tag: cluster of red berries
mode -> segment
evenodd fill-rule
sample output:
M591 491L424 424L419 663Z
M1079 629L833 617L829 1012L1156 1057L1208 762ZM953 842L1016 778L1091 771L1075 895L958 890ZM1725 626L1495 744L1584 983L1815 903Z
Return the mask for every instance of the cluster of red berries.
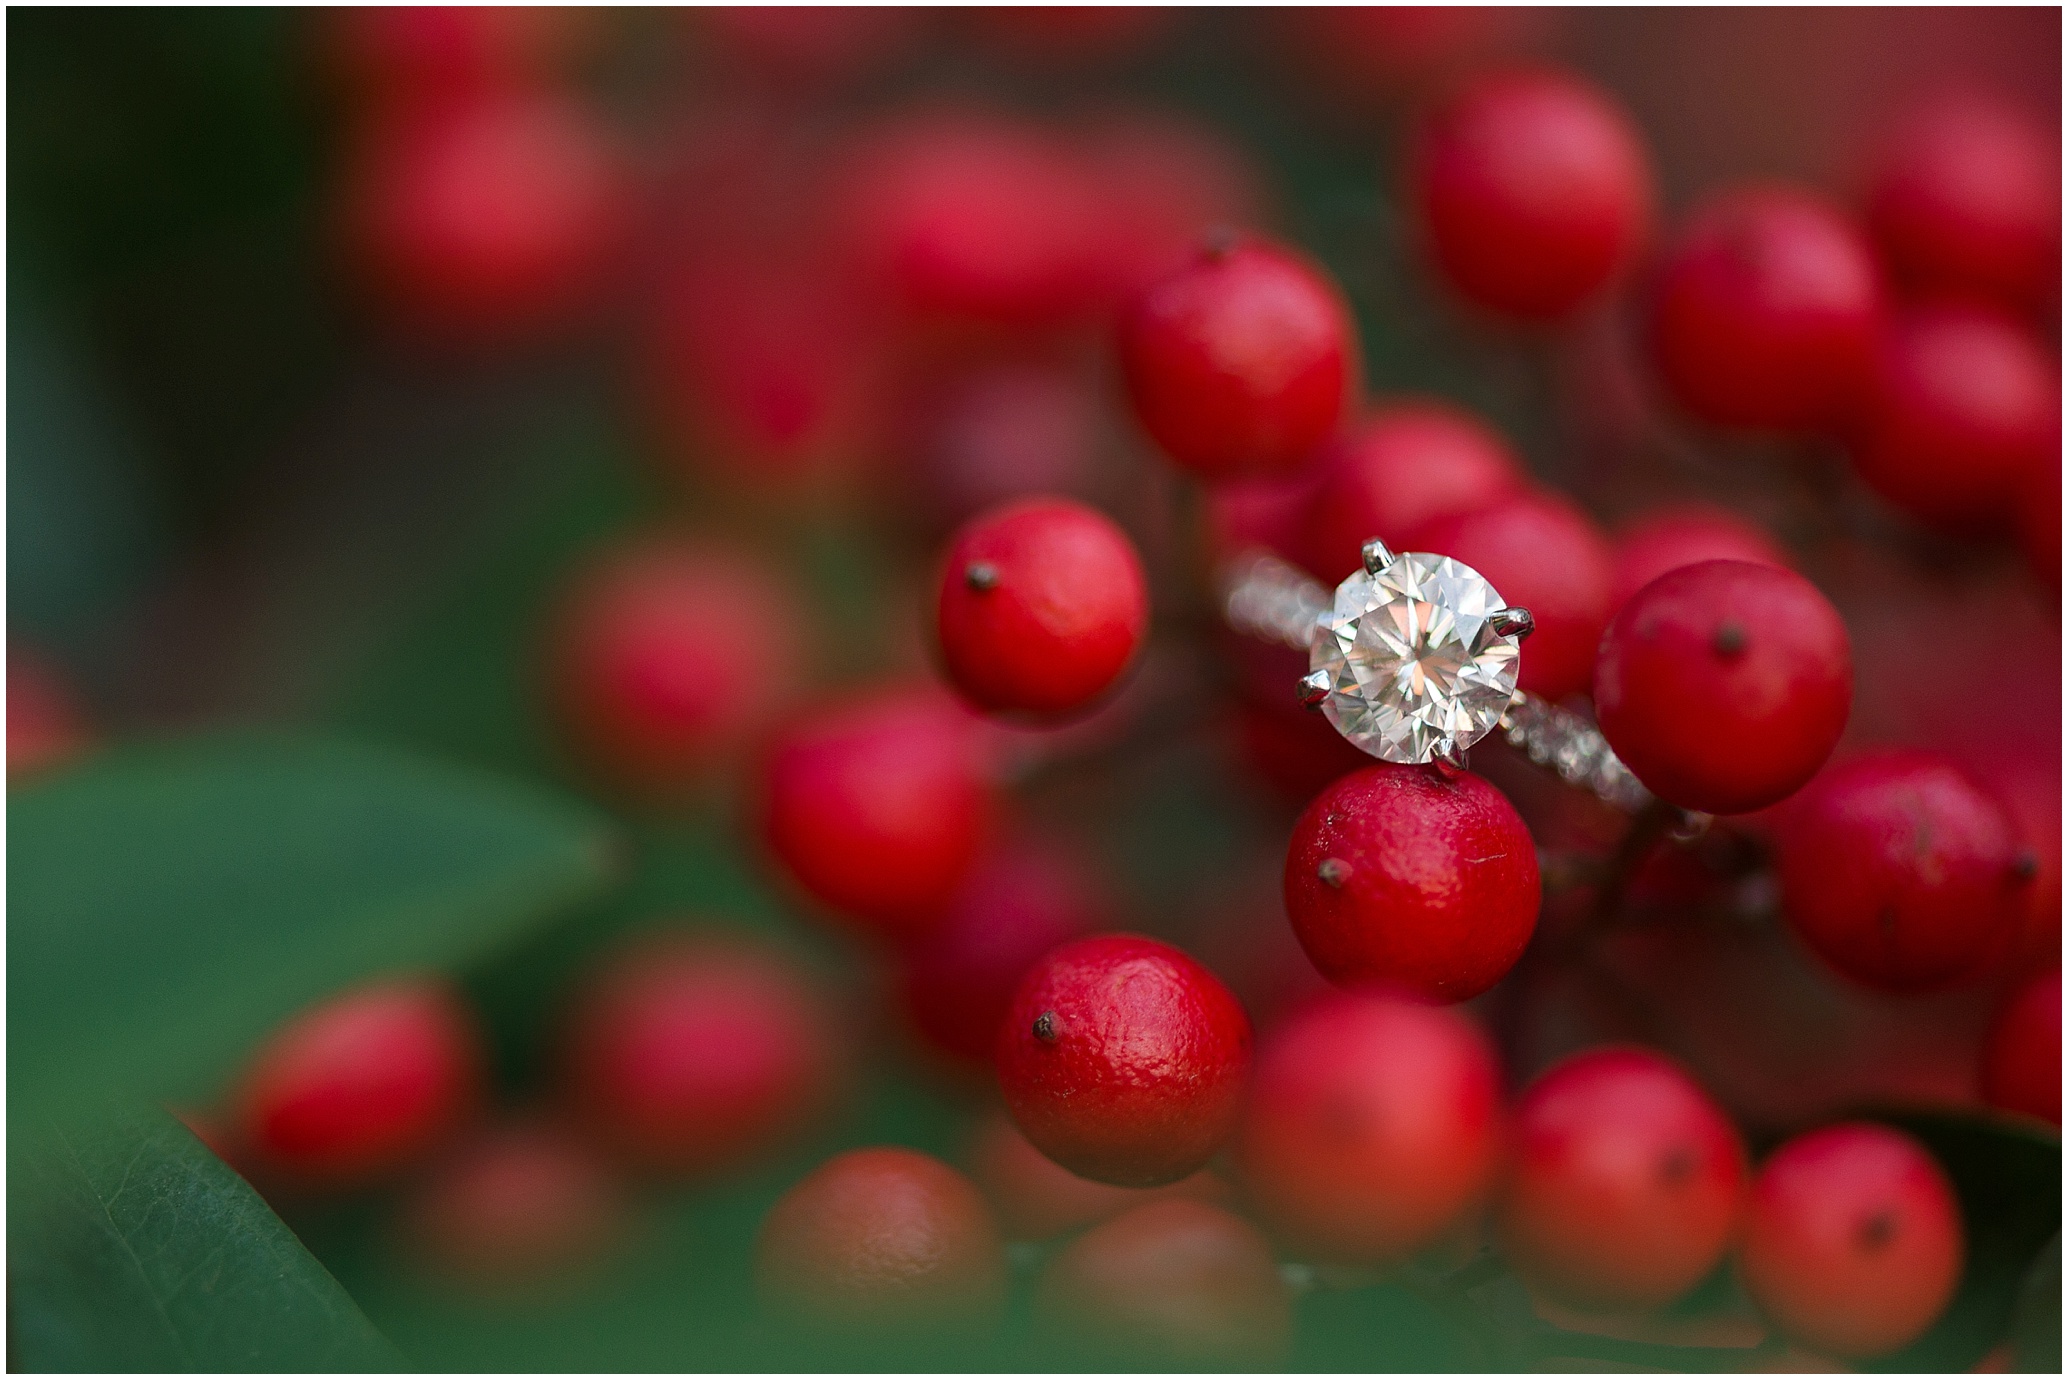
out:
M1809 952L1851 983L1895 995L2016 977L1978 1055L1979 1101L2032 1123L2060 1121L2059 821L1979 783L1953 755L1846 745L1856 678L1848 621L1763 525L1703 502L1656 506L1616 531L1543 482L1492 422L1437 397L1364 398L1356 313L1326 265L1270 233L1243 160L1189 124L1139 112L1045 121L961 105L906 108L833 139L796 112L898 62L921 22L903 11L718 10L684 21L747 100L699 113L669 168L640 170L573 86L591 28L560 11L355 11L335 17L334 51L355 105L338 225L348 259L404 335L450 350L559 339L602 317L628 274L655 287L637 311L635 376L655 442L689 490L750 512L883 484L933 547L929 581L908 601L931 649L860 685L815 687L831 624L770 555L674 522L616 537L569 575L542 622L539 677L562 739L588 781L635 810L727 796L771 879L889 973L877 993L949 1080L996 1079L966 1173L909 1147L848 1149L802 1177L761 1222L752 1275L766 1307L815 1335L983 1334L1001 1325L1019 1261L1044 1328L1116 1363L1273 1367L1291 1355L1297 1271L1375 1271L1495 1249L1543 1310L1623 1317L1668 1307L1727 1270L1775 1335L1829 1359L1889 1357L1941 1318L1962 1276L1966 1226L1949 1178L1920 1141L1880 1121L1833 1121L1781 1141L1755 1165L1732 1115L1679 1062L1630 1044L1520 1060L1465 1009L1524 962L1558 889L1538 807L1491 770L1370 763L1297 714L1279 650L1228 650L1250 751L1307 802L1285 831L1283 913L1321 989L1256 1028L1235 988L1182 948L1132 931L1083 859L1023 823L1010 782L1014 755L1063 754L1126 703L1209 583L1165 568L1173 535L1102 490L1099 371L1111 373L1142 438L1197 485L1207 567L1263 548L1330 585L1356 569L1366 540L1454 557L1534 616L1519 688L1585 712L1663 811L1705 815L1771 860L1781 915ZM1543 335L1640 303L1648 376L1681 419L1708 428L1837 440L1864 484L1902 514L1967 537L2015 530L2044 579L2058 572L2059 371L2034 322L2059 302L2056 152L2014 115L1971 99L1922 107L1877 151L1857 211L1781 183L1725 189L1664 232L1645 140L1610 93L1542 65L1466 68L1502 19L1341 11L1288 20L1289 45L1330 82L1430 95L1406 138L1402 196L1432 272L1472 313ZM488 1287L528 1283L604 1257L646 1185L711 1183L809 1138L847 1089L852 1029L808 966L775 945L695 927L634 937L567 983L544 1094L496 1112L484 1035L458 991L422 976L364 984L288 1020L193 1128L276 1201L403 1183L410 1237L444 1273ZM1034 63L1119 61L1166 22L1151 11L994 11L963 17L973 43ZM9 776L49 769L88 741L71 701L36 664L10 657Z

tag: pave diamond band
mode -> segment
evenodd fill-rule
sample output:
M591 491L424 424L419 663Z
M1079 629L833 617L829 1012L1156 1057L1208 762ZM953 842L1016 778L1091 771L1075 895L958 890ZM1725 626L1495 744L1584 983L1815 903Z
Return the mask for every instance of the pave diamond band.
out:
M1516 688L1521 643L1534 625L1526 610L1508 608L1487 580L1457 560L1431 553L1393 553L1375 540L1364 551L1364 568L1341 583L1333 594L1299 570L1265 553L1249 554L1228 568L1222 609L1232 628L1309 652L1311 669L1298 685L1301 702L1323 713L1349 742L1380 760L1408 763L1458 759L1461 752L1498 725L1510 743L1566 781L1633 813L1653 800L1586 717Z

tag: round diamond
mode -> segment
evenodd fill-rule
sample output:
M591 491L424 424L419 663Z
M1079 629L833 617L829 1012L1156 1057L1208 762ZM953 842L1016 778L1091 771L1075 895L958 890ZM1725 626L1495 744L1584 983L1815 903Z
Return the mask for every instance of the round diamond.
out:
M1311 669L1327 676L1328 690L1320 706L1341 735L1367 753L1390 762L1427 763L1451 747L1466 748L1495 727L1515 692L1520 650L1519 633L1497 634L1490 620L1507 606L1479 573L1449 557L1417 552L1398 555L1375 576L1359 571L1337 587L1332 610L1321 618L1311 649Z

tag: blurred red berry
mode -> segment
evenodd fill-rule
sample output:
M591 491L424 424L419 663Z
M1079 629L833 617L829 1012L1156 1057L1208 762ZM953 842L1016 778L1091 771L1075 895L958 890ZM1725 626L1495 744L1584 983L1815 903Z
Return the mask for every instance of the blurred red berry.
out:
M710 42L727 57L766 78L803 87L832 87L888 66L912 47L922 28L921 11L901 6L704 6L690 10Z
M931 1156L897 1146L850 1150L830 1159L785 1193L770 1209L760 1228L754 1263L755 1285L765 1305L794 1321L828 1328L865 1330L980 1326L995 1322L1003 1306L1006 1285L1004 1252L995 1222L981 1194L964 1175Z
M1722 507L1699 502L1661 506L1647 511L1616 534L1612 602L1618 610L1641 589L1669 571L1711 560L1730 560L1787 568L1792 564L1786 554L1766 530Z
M1286 1362L1293 1326L1291 1300L1267 1241L1252 1225L1224 1209L1186 1198L1142 1204L1091 1229L1052 1257L1035 1286L1033 1310L1041 1328L1112 1362L1207 1370L1280 1368Z
M1777 185L1740 188L1715 196L1697 209L1667 248L1655 285L1651 331L1652 353L1666 388L1677 403L1702 421L1728 426L1791 430L1841 425L1856 406L1869 375L1883 299L1876 261L1863 235L1836 209L1809 192Z
M1104 934L1068 942L1051 951L1025 975L998 1034L996 1061L1008 1111L1030 1141L1066 1169L1097 1182L1147 1188L1180 1180L1201 1168L1234 1131L1251 1061L1252 1027L1240 1003L1217 977L1177 948L1139 935Z
M1320 579L1333 584L1359 568L1361 545L1376 536L1398 550L1410 534L1439 520L1493 504L1514 494L1524 484L1524 470L1507 442L1485 422L1461 408L1436 399L1400 400L1371 410L1359 424L1326 447L1315 461L1319 478L1304 508L1301 562Z
M1102 111L1085 130L1081 146L1099 186L1106 224L1103 249L1110 297L1122 303L1183 267L1204 235L1215 226L1258 223L1266 203L1259 173L1239 149L1212 129L1159 108Z
M920 316L967 320L1022 329L1061 325L1093 308L1100 289L1101 214L1096 181L1060 139L1043 128L994 115L954 112L910 117L868 139L850 169L842 196L843 218L859 267L869 280Z
M564 596L550 629L546 658L555 704L565 729L586 759L619 782L648 793L672 794L709 776L800 693L806 619L796 594L761 558L686 536L656 535L618 544L579 572Z
M1984 1098L1993 1106L2037 1117L2059 1126L2061 1119L2061 983L2059 970L2029 979L2014 990L1999 1010L1984 1047L1981 1079Z
M1207 560L1215 568L1244 554L1261 550L1289 559L1296 557L1301 545L1301 529L1314 484L1311 473L1216 482L1204 495L1203 521Z
M971 717L939 691L916 689L885 689L803 714L775 741L764 770L762 827L767 844L791 876L812 896L873 934L896 939L912 939L938 924L987 843L997 806Z
M2028 473L2016 504L2017 536L2030 568L2058 602L2061 585L2061 534L2063 501L2060 465L2057 461L2036 467Z
M1944 1310L1958 1283L1964 1252L1961 1214L1950 1185L1930 1154L1909 1136L1886 1126L1850 1122L1795 1137L1770 1155L1754 1179L1739 1258L1740 1273L1749 1294L1779 1330L1804 1346L1827 1355L1862 1359L1887 1355L1921 1335Z
M1077 712L1109 690L1135 657L1148 628L1149 602L1146 578L1133 542L1099 510L1067 499L1038 496L1013 502L972 518L949 540L936 597L938 642L951 682L981 709L1051 716Z
M1305 77L1317 80L1330 95L1349 106L1362 106L1397 99L1524 37L1533 14L1516 8L1468 6L1343 6L1290 6L1274 11L1290 55Z
M17 783L74 761L92 742L85 715L72 690L53 665L39 655L13 645L7 653L7 764L10 783Z
M524 86L563 74L593 48L600 31L600 12L574 6L357 6L319 11L329 60L353 88L380 101L447 100Z
M1261 1042L1254 1085L1235 1148L1242 1179L1261 1216L1294 1250L1341 1264L1392 1264L1434 1243L1481 1202L1492 1185L1500 1151L1501 1092L1499 1063L1488 1041L1458 1014L1381 996L1331 993L1307 1004Z
M1597 300L1630 264L1650 233L1653 196L1651 172L1641 138L1629 118L1605 91L1575 74L1535 69L1491 71L1472 80L1428 115L1414 135L1409 195L1439 269L1464 298L1496 312L1532 320L1563 317Z
M2041 471L2060 469L2060 367L2027 332L2009 320L1984 309L1938 306L1913 308L1892 319L1882 338L1869 407L1861 422L1852 458L1863 479L1889 501L1925 522L1956 528L1983 526L2006 519Z
M1901 993L1954 986L1995 955L2009 937L2024 901L2015 836L2000 806L1948 761L1925 753L1884 750L1833 765L1791 802L1777 838L1782 907L1795 932L1835 970L1869 986Z
M1839 613L1809 581L1780 566L1714 559L1670 571L1639 591L1620 609L1601 640L1593 687L1600 727L1619 757L1655 795L1686 809L1725 814L1747 813L1779 802L1806 785L1826 761L1844 729L1853 697L1851 642Z
M435 1272L461 1285L489 1292L531 1289L573 1275L594 1264L619 1238L625 1226L625 1204L620 1187L593 1152L555 1126L524 1122L498 1127L462 1148L412 1191L402 1210L404 1232L417 1252Z
M965 12L981 40L1002 57L1031 66L1064 68L1090 66L1135 56L1163 33L1178 11L1144 6L998 6L976 7Z
M1532 1082L1515 1107L1513 1165L1500 1212L1500 1231L1512 1260L1533 1287L1578 1307L1614 1311L1658 1307L1686 1293L1722 1260L1738 1224L1748 1174L1743 1147L1727 1116L1681 1068L1661 1056L1635 1048L1610 1047L1581 1052L1555 1065Z
M1175 463L1207 480L1251 472L1282 472L1299 466L1338 424L1353 387L1354 325L1338 288L1319 266L1284 246L1252 238L1207 244L1182 268L1139 294L1123 312L1119 335L1121 361L1136 418Z
M927 514L954 525L987 508L1035 493L1083 493L1098 478L1102 436L1102 402L1081 371L1036 361L985 362L959 371L923 391L901 441Z
M1488 989L1513 966L1533 932L1541 899L1535 846L1523 821L1503 794L1478 775L1435 767L1376 764L1338 779L1316 796L1294 825L1284 872L1286 910L1301 944L1321 974L1341 987L1387 986L1438 1002L1460 1002Z
M674 934L643 938L624 947L584 982L562 1036L561 1074L569 1100L594 1138L633 1165L648 1171L684 1177L716 1175L759 1160L810 1127L834 1097L840 1062L838 1039L827 1003L807 976L780 953L749 941L712 935Z
M902 955L902 996L913 1027L936 1049L974 1067L989 1070L1002 1021L1025 972L1055 946L1098 927L1107 907L1090 878L1071 856L1055 849L1024 845L1000 850L975 869L956 897L941 925Z
M1874 157L1867 192L1866 219L1898 279L1925 292L1974 294L2019 307L2041 305L2058 285L2061 226L2060 147L2046 127L2015 109L1978 93L1957 93L1932 100L1910 111L1889 129Z
M2059 967L2062 948L2062 794L2059 743L2043 740L2022 751L1977 767L1977 782L1987 787L2001 803L2019 844L2014 867L2030 874L2021 920L2008 957L2012 970L2029 973Z
M1096 1182L1073 1174L1036 1149L1002 1112L986 1117L977 1130L970 1167L996 1209L1009 1241L1042 1241L1098 1223L1141 1204L1162 1197L1187 1197L1212 1202L1225 1201L1230 1195L1226 1182L1207 1168L1161 1188L1126 1188Z
M1424 524L1406 538L1408 549L1444 554L1480 573L1510 605L1530 609L1536 628L1523 648L1518 679L1519 687L1554 701L1588 690L1593 678L1595 656L1612 608L1613 557L1607 536L1587 513L1562 496L1542 490L1517 494L1480 508Z
M343 234L355 267L380 303L403 327L445 344L494 345L558 333L578 323L604 291L629 215L627 188L608 135L589 112L572 100L540 92L507 92L469 100L405 108L373 122L356 152L343 197Z
M366 983L303 1011L270 1034L251 1057L230 1099L233 1139L250 1149L259 1170L307 1189L335 1191L359 1188L421 1161L463 1126L482 1098L483 1058L475 1017L442 981L409 978Z

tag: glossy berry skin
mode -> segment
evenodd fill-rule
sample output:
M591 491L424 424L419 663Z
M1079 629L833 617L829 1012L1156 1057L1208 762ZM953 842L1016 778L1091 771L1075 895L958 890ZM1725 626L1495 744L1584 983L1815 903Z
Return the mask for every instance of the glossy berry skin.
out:
M1251 1063L1252 1031L1246 1012L1220 979L1182 951L1159 941L1131 934L1101 934L1066 943L1051 951L1025 975L997 1035L996 1064L1005 1102L1014 1122L1033 1144L1067 1170L1098 1182L1137 1188L1173 1183L1199 1170L1233 1133Z
M409 978L366 983L308 1009L276 1030L256 1051L231 1097L233 1137L250 1151L260 1173L311 1190L340 1191L366 1186L424 1159L461 1127L481 1100L483 1055L475 1019L448 987L436 980Z
M898 1146L851 1150L828 1160L783 1195L764 1218L756 1246L753 1277L764 1306L792 1321L822 1328L872 1331L922 1327L973 1326L996 1321L1004 1300L1006 1277L1003 1247L993 1217L981 1194L964 1175L931 1156Z
M1398 402L1372 410L1360 424L1328 445L1315 462L1320 475L1301 517L1300 561L1318 578L1333 585L1359 568L1361 545L1375 535L1401 551L1407 535L1433 522L1507 498L1523 486L1523 470L1508 443L1479 418L1444 401L1429 399Z
M617 1241L626 1223L622 1189L598 1155L561 1129L546 1123L519 1123L498 1128L459 1150L414 1189L402 1209L404 1231L419 1256L434 1272L461 1285L487 1292L530 1289L576 1274L591 1265Z
M2006 519L2035 474L2060 468L2060 367L2025 329L1989 310L1943 305L1914 308L1893 319L1882 337L1869 404L1852 451L1855 466L1865 482L1892 503L1929 524L1956 529L1988 526Z
M1534 490L1422 526L1409 536L1407 549L1445 554L1476 570L1489 581L1509 605L1529 608L1536 628L1522 649L1518 686L1555 701L1586 690L1592 681L1595 653L1611 610L1612 553L1606 534L1583 510L1559 495Z
M824 999L797 966L777 952L745 940L713 935L673 934L647 937L625 947L587 980L568 1017L562 1041L562 1084L587 1133L630 1165L653 1174L706 1178L766 1156L809 1127L834 1097L839 1073L838 1037Z
M1788 1141L1767 1158L1754 1181L1739 1254L1739 1268L1746 1290L1780 1331L1817 1353L1861 1360L1886 1355L1920 1336L1943 1311L1958 1284L1964 1253L1964 1234L1959 1206L1944 1174L1925 1148L1904 1133L1869 1122L1826 1127Z
M971 1172L994 1205L1006 1238L1015 1241L1043 1241L1101 1222L1149 1201L1165 1197L1186 1197L1208 1202L1224 1202L1232 1195L1225 1181L1208 1168L1160 1188L1125 1188L1084 1179L1055 1163L1030 1143L1003 1113L988 1116L980 1125L972 1148Z
M1091 1229L1052 1257L1036 1284L1033 1307L1039 1327L1106 1360L1206 1370L1282 1367L1293 1333L1291 1300L1267 1241L1254 1226L1222 1208L1194 1200L1172 1199L1140 1205Z
M1681 1068L1661 1056L1636 1048L1604 1047L1572 1055L1537 1077L1515 1105L1511 1174L1498 1216L1501 1237L1515 1265L1532 1287L1574 1306L1606 1312L1661 1306L1691 1289L1723 1259L1739 1220L1747 1178L1744 1150L1727 1116Z
M1339 290L1318 266L1290 249L1259 238L1202 247L1190 262L1137 296L1122 313L1118 345L1127 388L1137 419L1174 463L1204 479L1219 479L1247 473L1284 472L1299 466L1336 427L1351 391L1354 327Z
M1619 611L1602 638L1594 679L1596 711L1604 735L1626 765L1659 797L1683 808L1722 814L1746 813L1779 802L1807 784L1830 756L1851 711L1853 672L1850 641L1839 613L1809 581L1779 566L1718 559L1671 570L1636 593Z
M1022 844L994 854L977 867L954 900L942 925L901 954L901 994L911 1025L929 1046L969 1068L989 1073L1000 1025L1025 972L1055 946L1096 929L1106 907L1093 882L1067 853Z
M1892 127L1877 151L1867 187L1866 216L1870 229L1899 280L1923 294L1957 294L1992 299L2013 307L2041 304L2058 281L2061 225L2060 149L2045 129L2016 110L1975 93L1936 99L1912 111Z
M39 656L19 648L9 648L7 663L7 772L10 783L32 778L76 760L91 744L92 736L73 692L54 667Z
M1146 633L1149 616L1148 588L1138 553L1125 532L1098 510L1068 499L1040 496L1008 503L969 520L948 542L939 580L936 611L938 644L951 682L973 704L990 711L1055 717L1083 709L1110 689L1132 661Z
M406 106L373 123L357 154L343 205L346 246L367 284L403 328L441 343L476 346L528 340L565 330L592 307L604 287L627 217L626 193L608 137L581 107L557 96L500 91L473 99Z
M1842 423L1855 406L1870 369L1883 295L1873 251L1861 233L1836 209L1808 192L1777 185L1743 188L1722 194L1697 209L1666 251L1656 279L1651 326L1652 354L1666 389L1683 409L1702 421L1733 427L1787 430L1828 428Z
M1628 266L1651 229L1653 183L1642 143L1630 120L1601 89L1575 75L1549 70L1502 70L1480 76L1439 106L1416 133L1409 194L1439 269L1460 294L1475 304L1509 316L1540 320L1564 317L1596 300Z
M988 842L996 806L969 716L947 697L930 689L889 690L800 717L770 750L763 781L763 833L774 855L807 893L874 936L913 939L938 924Z
M1981 1073L1983 1097L1990 1105L2060 1125L2061 1075L2061 982L2058 970L2031 978L2013 990L1997 1014L1984 1047Z
M1479 1204L1492 1185L1499 1158L1501 1095L1499 1064L1487 1040L1468 1020L1452 1012L1365 993L1331 993L1309 1002L1264 1039L1236 1153L1244 1184L1263 1219L1302 1257L1365 1265L1397 1262L1428 1246Z
M547 667L557 712L579 752L606 776L635 791L669 795L699 782L734 754L799 692L802 677L804 615L794 594L776 572L754 557L686 537L654 535L604 552L578 574L563 597L548 634Z
M1777 845L1783 911L1797 935L1835 970L1867 986L1895 992L1927 991L1955 985L1995 955L2017 924L2025 898L2014 831L1999 805L1949 762L1925 753L1886 750L1833 765L1791 803Z
M1669 571L1711 560L1728 560L1790 568L1788 556L1765 529L1723 508L1701 503L1667 505L1647 512L1616 534L1612 602L1618 610L1638 591Z
M1387 986L1433 1002L1460 1002L1487 990L1513 966L1534 931L1541 895L1535 846L1520 816L1498 789L1472 773L1427 766L1377 764L1341 777L1316 796L1294 825L1283 878L1287 912L1302 947L1324 977L1344 988Z

